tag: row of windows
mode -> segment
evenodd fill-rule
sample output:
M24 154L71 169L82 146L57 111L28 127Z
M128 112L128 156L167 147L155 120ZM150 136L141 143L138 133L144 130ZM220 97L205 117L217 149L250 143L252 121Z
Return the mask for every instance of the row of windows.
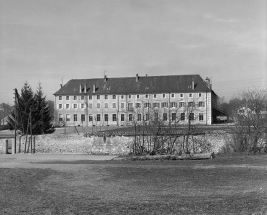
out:
M144 108L151 108L149 107L158 108L168 108L169 104L168 102L164 102L158 103L160 102L156 102L152 103L144 103ZM177 105L179 105L179 107L185 107L186 103L184 102L178 102L180 103L174 102L170 102L170 108L177 108ZM197 102L199 103L192 102L188 102L188 107L194 107L196 106L201 107L205 107L205 103L203 102ZM134 103L128 103L128 110L133 110L134 106ZM139 103L135 103L135 108L141 108L143 104ZM89 109L92 109L93 107L93 103L89 103L88 105ZM109 103L104 103L104 108L109 108ZM101 104L97 102L96 107L97 108L101 108ZM112 108L117 108L117 107L116 103L112 103ZM77 104L73 104L73 108L77 110L78 106ZM70 108L70 104L65 104L65 108L68 109ZM121 108L125 108L125 103L121 103ZM59 109L61 109L63 108L63 104L59 104ZM81 104L81 109L85 108L85 104Z
M79 100L77 99L84 100L85 97L83 96L73 96L73 100ZM65 100L70 100L70 96L65 96ZM178 97L183 98L184 96L184 94L182 93L178 95L180 96ZM93 99L93 95L89 95L89 100L92 100ZM101 95L97 95L96 94L96 99L100 99L101 97ZM105 98L103 99L108 99L108 96L110 95L102 95ZM157 98L158 94L153 94L153 98ZM162 94L162 98L166 98L167 94ZM112 97L112 99L116 99L116 95L111 95ZM134 95L128 95L128 98L131 99ZM135 95L136 97L136 99L139 99L140 97L140 95ZM189 93L189 97L193 97L193 94L191 93ZM63 96L59 96L59 100L62 100L63 98ZM175 98L175 94L171 94L171 97L174 98ZM203 95L200 93L198 93L198 97L200 97ZM146 93L145 98L149 98L149 95L147 94ZM121 99L124 99L124 95L120 95Z
M147 121L151 120L151 115L147 114L146 113L143 117L145 117L142 119L142 114L132 115L134 114L128 114L128 120L131 121L135 120L140 121L144 120ZM96 121L101 121L101 114L96 114L95 116L91 115L89 115L89 119L88 117L89 122ZM177 120L178 115L176 114L178 113L171 113L171 120L173 121ZM195 115L195 113L190 113L189 116L189 120L196 120ZM168 119L168 115L167 113L163 113L162 116L163 121L167 121ZM203 113L199 113L198 116L199 121L203 121L204 120L204 116ZM186 119L185 113L180 113L180 120L183 121ZM120 121L123 122L125 121L125 114L120 114ZM153 119L156 120L160 119L159 118L159 113L154 113ZM109 120L109 114L104 114L104 121L108 122ZM117 121L117 114L112 114L112 121ZM66 120L67 122L70 121L70 114L66 114ZM73 117L73 121L76 122L77 122L77 114L74 114ZM59 114L59 121L63 121L63 114ZM81 114L81 121L85 121L85 114Z

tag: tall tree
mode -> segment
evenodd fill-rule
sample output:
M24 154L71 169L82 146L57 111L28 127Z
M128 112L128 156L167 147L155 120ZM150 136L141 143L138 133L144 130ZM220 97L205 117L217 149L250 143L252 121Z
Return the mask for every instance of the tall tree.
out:
M33 105L35 106L33 114L33 118L35 122L33 129L35 134L43 134L52 133L54 132L54 128L52 124L51 123L53 117L51 116L50 109L48 102L46 102L46 98L43 94L42 88L40 82L39 85L35 94L34 97L35 104Z
M33 92L29 84L26 81L21 91L21 96L17 92L15 106L8 118L8 125L11 130L14 130L16 124L17 129L21 131L23 134L30 133L30 121L32 128L32 134L42 134L51 133L55 131L51 123L50 111L48 106L43 95L42 89L40 83L35 95Z

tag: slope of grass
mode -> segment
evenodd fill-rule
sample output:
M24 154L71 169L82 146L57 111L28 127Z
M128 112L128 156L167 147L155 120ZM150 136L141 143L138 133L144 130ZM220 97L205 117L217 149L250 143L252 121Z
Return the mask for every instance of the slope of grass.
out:
M0 214L253 214L265 214L261 210L266 212L267 198L267 177L266 156L249 157L241 155L237 157L220 157L216 160L196 161L144 161L140 162L102 161L51 162L44 164L39 163L39 166L51 167L51 169L26 169L22 168L8 169L0 168Z

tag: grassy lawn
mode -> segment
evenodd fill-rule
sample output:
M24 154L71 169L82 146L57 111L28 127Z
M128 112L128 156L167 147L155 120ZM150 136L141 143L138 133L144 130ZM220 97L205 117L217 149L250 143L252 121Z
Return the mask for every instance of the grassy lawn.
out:
M247 156L239 155L235 156L219 157L213 160L189 161L83 161L65 162L53 161L45 163L38 163L38 168L0 168L0 214L253 214L265 214L267 209L267 156ZM261 213L260 210L266 210L265 213Z

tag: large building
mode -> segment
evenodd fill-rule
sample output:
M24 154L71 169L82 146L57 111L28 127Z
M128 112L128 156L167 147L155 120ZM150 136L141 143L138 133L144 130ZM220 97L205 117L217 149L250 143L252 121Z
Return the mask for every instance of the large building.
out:
M217 96L211 88L210 78L204 80L198 75L181 75L159 76L138 76L138 74L134 77L109 78L105 75L103 78L91 79L73 79L69 81L54 94L55 98L56 122L64 122L65 125L77 125L89 126L108 125L127 126L133 123L143 123L150 120L160 120L167 123L171 122L188 123L189 118L191 123L211 125L215 118L213 112L216 108L217 100Z

